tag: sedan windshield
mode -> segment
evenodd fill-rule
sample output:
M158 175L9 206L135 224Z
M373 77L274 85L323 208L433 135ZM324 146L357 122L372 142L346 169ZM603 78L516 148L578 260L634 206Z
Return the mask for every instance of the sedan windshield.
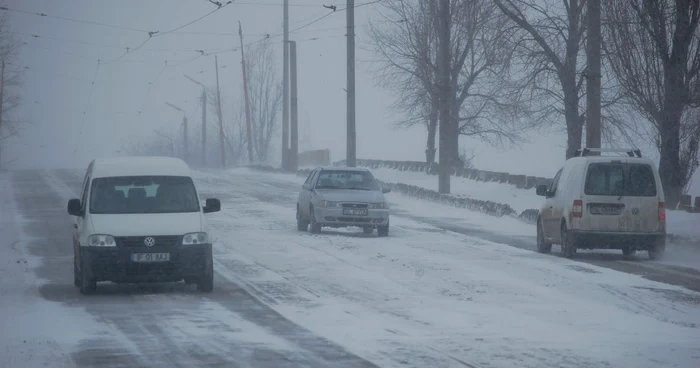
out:
M200 210L198 197L192 179L188 177L174 176L130 176L122 177L97 178L92 181L92 187L90 199L90 212L96 214L125 214L148 213L169 213L196 212Z
M316 189L340 189L363 190L380 190L379 185L371 174L370 172L363 171L325 170L320 173L318 181L316 185Z

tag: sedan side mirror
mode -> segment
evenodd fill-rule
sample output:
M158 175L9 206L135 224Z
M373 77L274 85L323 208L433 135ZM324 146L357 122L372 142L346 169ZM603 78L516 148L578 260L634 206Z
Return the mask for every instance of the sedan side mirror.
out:
M83 216L81 203L80 199L71 199L68 201L67 210L68 214L73 216L77 216L79 217Z
M391 188L385 187L383 187L381 191L382 191L383 195L384 194L391 192Z
M545 198L549 194L547 185L538 185L536 188L536 194L539 196L545 196Z
M220 211L221 207L220 200L216 198L206 198L206 203L203 209L204 214L205 213L209 213L216 212Z

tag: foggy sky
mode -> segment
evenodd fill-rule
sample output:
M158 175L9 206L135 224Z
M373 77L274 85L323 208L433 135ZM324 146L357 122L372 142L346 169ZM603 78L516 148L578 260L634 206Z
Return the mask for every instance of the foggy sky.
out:
M177 135L183 114L165 105L168 101L187 111L193 129L200 129L201 113L197 106L201 88L185 78L186 73L209 87L215 87L214 55L198 57L196 50L221 51L238 47L237 21L243 22L244 43L259 40L270 33L279 66L277 76L282 78L282 0L255 0L239 1L193 24L172 33L153 37L138 50L124 55L127 47L133 49L149 37L145 31L165 32L186 24L214 10L215 6L205 0L12 0L4 4L13 9L141 30L136 31L13 12L9 13L15 40L28 43L21 48L18 61L27 68L22 89L23 105L15 114L33 123L24 127L21 138L12 143L8 158L18 157L15 167L85 167L93 157L114 155L124 143L151 137L154 129ZM309 136L310 142L301 142L301 148L331 148L333 161L345 159L346 73L345 11L339 11L290 35L290 39L298 42L299 109L300 139ZM394 97L375 84L374 63L378 57L368 51L367 25L371 18L379 21L379 4L358 6L355 12L357 57L356 93L358 158L425 160L425 128L421 126L409 129L393 127L402 116L390 107ZM462 137L460 149L475 154L475 163L478 168L551 177L564 161L565 134L552 132L531 134L529 144L505 150ZM224 119L232 117L239 104L242 88L239 50L218 53ZM290 31L307 24L330 12L323 4L345 8L344 0L290 1ZM646 155L656 157L657 153L649 145L640 145ZM99 59L103 63L97 71L94 87L90 92ZM282 137L276 137L274 143L278 152ZM211 108L209 124L214 122ZM272 158L279 160L279 152Z

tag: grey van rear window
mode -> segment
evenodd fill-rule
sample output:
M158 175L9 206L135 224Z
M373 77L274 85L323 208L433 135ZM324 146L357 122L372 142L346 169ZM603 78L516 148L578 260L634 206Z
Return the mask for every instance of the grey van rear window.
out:
M652 197L657 195L656 181L652 168L646 164L628 164L606 163L593 163L588 166L584 191L585 195L610 196L647 196Z

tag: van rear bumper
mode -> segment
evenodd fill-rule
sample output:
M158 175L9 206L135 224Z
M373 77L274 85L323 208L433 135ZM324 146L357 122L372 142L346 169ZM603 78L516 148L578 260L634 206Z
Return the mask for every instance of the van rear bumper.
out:
M619 250L632 248L638 250L647 250L665 242L666 234L661 232L653 233L621 232L582 231L580 230L568 230L575 239L577 249L615 249Z
M166 282L175 282L191 278L196 279L204 276L213 271L212 244L200 244L195 246L153 247L122 248L82 247L81 252L81 267L93 278L97 281L108 281L119 283ZM169 261L157 262L134 262L131 255L136 253L169 253Z

